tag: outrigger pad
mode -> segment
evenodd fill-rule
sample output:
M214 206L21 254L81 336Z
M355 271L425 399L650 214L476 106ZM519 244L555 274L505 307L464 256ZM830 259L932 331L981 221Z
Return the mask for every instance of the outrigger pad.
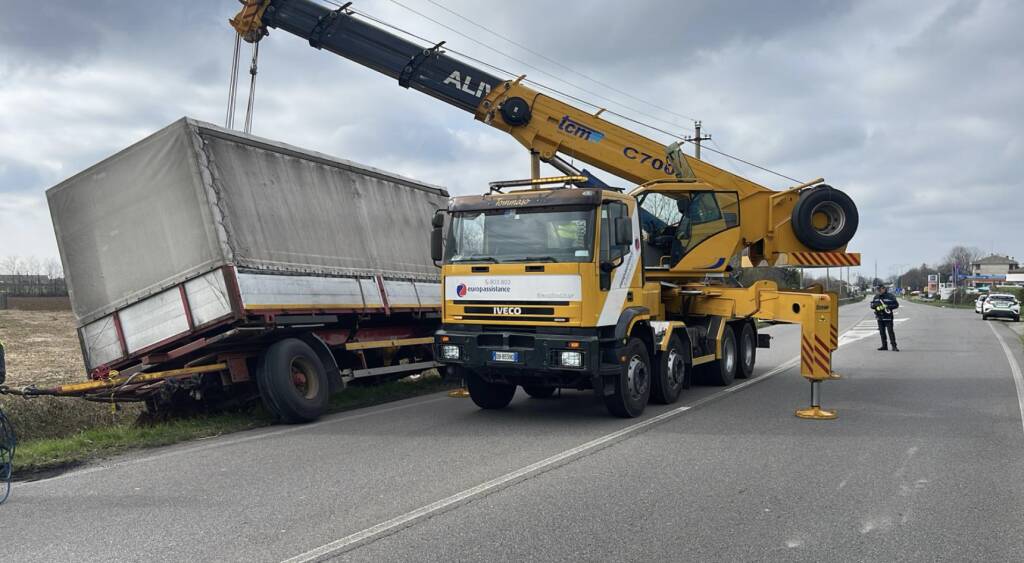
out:
M800 418L818 420L831 420L837 418L837 413L834 411L825 410L818 406L813 406L806 409L800 409L795 412L795 415Z

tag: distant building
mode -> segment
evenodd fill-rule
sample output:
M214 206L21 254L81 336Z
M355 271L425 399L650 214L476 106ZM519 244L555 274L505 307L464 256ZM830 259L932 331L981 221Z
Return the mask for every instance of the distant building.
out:
M1024 269L1015 269L1017 270L1012 270L1007 273L1005 281L1005 285L1012 285L1022 287L1024 287Z
M995 255L991 255L972 262L971 267L972 275L983 275L988 274L1005 276L1011 270L1016 270L1020 268L1020 264L1011 256Z
M993 254L971 263L971 274L966 281L971 287L990 287L994 285L1001 285L1009 282L1007 277L1009 273L1020 269L1020 263L1011 256L997 255Z

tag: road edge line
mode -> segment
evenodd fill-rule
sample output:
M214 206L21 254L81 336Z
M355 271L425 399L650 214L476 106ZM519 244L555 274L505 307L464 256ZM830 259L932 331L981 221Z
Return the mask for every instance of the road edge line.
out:
M996 337L1003 350L1011 369L1011 375L1015 385L1021 417L1022 432L1024 432L1024 374L1013 353L1009 346L1001 335L992 323L987 324Z

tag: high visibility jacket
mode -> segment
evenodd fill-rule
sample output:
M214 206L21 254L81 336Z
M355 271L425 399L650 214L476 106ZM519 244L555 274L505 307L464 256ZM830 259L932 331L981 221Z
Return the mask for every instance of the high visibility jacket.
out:
M875 295L870 304L870 307L874 312L877 318L884 320L889 320L893 319L893 311L900 306L897 300L889 291L879 295Z

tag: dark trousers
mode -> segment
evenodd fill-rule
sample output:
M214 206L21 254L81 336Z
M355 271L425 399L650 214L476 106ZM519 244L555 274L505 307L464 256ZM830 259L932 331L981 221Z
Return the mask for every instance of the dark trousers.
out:
M888 347L888 342L891 341L893 349L897 347L895 334L894 333L894 323L893 319L887 319L877 318L878 327L881 338L882 347ZM887 332L888 334L888 341L887 340Z

